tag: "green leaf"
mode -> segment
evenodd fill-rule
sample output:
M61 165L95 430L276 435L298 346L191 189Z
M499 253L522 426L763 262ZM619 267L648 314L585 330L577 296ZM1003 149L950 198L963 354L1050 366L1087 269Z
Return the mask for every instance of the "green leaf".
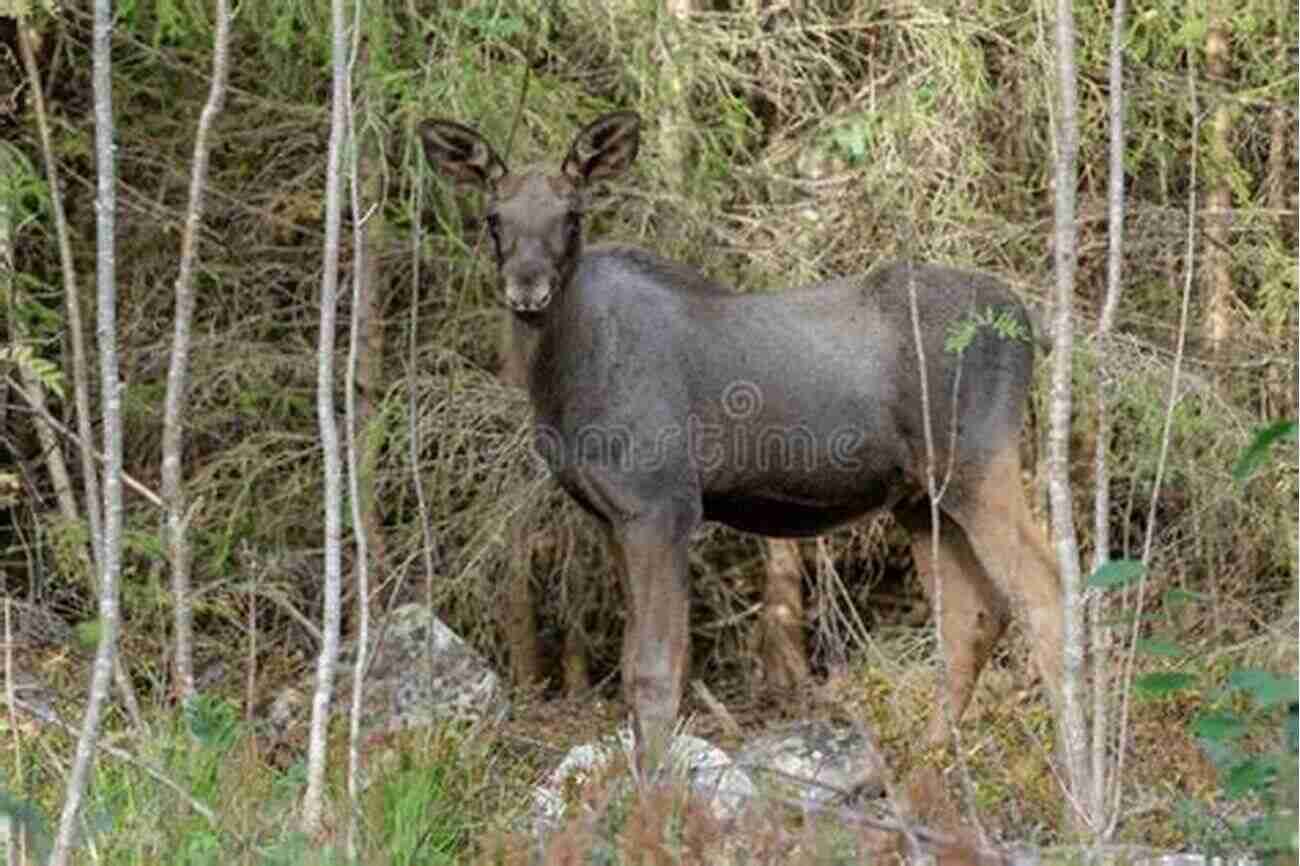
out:
M1187 653L1177 642L1158 639L1147 639L1139 638L1136 642L1135 647L1137 651L1148 655L1172 658L1184 657Z
M1249 692L1262 707L1269 707L1283 703L1288 703L1296 701L1300 692L1300 684L1294 676L1280 676L1268 671L1256 670L1239 670L1231 673L1228 682L1231 688Z
M1235 798L1265 789L1270 786L1277 773L1277 763L1274 756L1250 757L1231 768L1224 784L1225 794L1230 798Z
M1134 679L1134 688L1139 692L1149 697L1157 697L1164 696L1189 687L1195 683L1195 677L1190 674L1174 672L1162 672L1149 674Z
M1091 575L1087 578L1086 585L1091 588L1110 589L1126 586L1141 578L1146 572L1146 566L1138 560L1112 560L1103 564Z
M1272 446L1278 442L1296 440L1298 432L1296 420L1288 420L1275 423L1256 432L1254 439L1232 469L1233 477L1239 481L1244 481L1251 477L1263 464L1270 454Z
M1223 742L1241 737L1246 731L1246 724L1235 714L1230 712L1210 711L1199 714L1191 725L1192 732L1195 736L1216 742Z
M96 648L99 642L101 630L101 625L98 619L82 621L74 627L74 633L81 646L85 648Z
M1173 588L1164 593L1162 597L1163 602L1166 607L1180 607L1187 604L1208 601L1209 597L1205 594L1189 590L1178 588Z

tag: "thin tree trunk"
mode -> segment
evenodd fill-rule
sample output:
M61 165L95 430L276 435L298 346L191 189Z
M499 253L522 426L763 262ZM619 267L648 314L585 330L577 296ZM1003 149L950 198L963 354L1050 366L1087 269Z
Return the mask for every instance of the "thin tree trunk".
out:
M191 583L192 551L188 535L189 522L183 478L184 419L187 407L191 324L194 309L193 270L197 255L197 238L204 207L204 188L207 181L210 147L209 136L212 125L222 109L226 88L230 26L228 0L215 0L215 24L212 78L208 99L200 115L195 141L189 197L175 289L174 332L167 379L162 440L161 491L166 507L166 548L171 567L171 583L174 603L175 687L183 705L190 705L195 695L193 665Z
M1055 286L1048 456L1049 493L1053 531L1064 600L1064 632L1065 652L1061 704L1058 709L1058 734L1070 792L1077 798L1091 790L1087 780L1086 748L1087 732L1081 697L1084 656L1083 610L1078 545L1073 519L1069 445L1072 395L1073 322L1072 317L1077 250L1076 202L1078 137L1075 50L1076 35L1072 0L1058 0L1056 7L1055 47L1056 53L1055 250ZM1085 817L1072 811L1076 822Z
M25 392L32 402L32 419L40 445L44 464L48 473L62 519L70 524L80 520L79 507L57 433L49 422L45 386L39 375L21 358L10 358L16 361ZM13 314L26 296L22 288L13 280L14 270L13 250L15 241L11 199L6 191L14 187L10 181L0 179L0 297L9 298L11 335L14 346L27 346L31 338L27 332L22 318ZM6 146L0 144L0 178L15 178L18 168L17 162ZM93 566L87 561L87 572Z
M789 694L807 681L809 673L804 627L804 610L802 594L802 562L798 543L791 539L766 538L766 566L760 632L760 662L762 666L764 686L769 693Z
M85 352L86 341L81 317L80 296L72 253L68 224L63 205L60 183L45 104L40 73L37 67L26 18L21 18L17 27L19 50L29 82L29 89L40 138L57 238L63 282L67 323L67 340L71 347L73 379L86 517L91 541L92 575L102 567L103 541L99 476L94 456L89 389L89 370Z
M121 391L116 350L116 298L114 244L115 218L115 188L114 139L111 71L112 0L95 0L93 38L93 81L97 178L96 214L97 272L97 330L104 415L104 451L106 458L103 494L104 520L98 610L100 632L89 695L66 792L59 827L49 861L50 866L64 866L68 862L76 832L80 803L94 758L102 712L113 674L119 624L118 591L123 519L121 470L122 462Z
M588 647L583 630L577 622L572 621L567 624L563 657L563 675L565 694L570 699L577 699L591 688L590 671L588 661Z
M302 833L315 837L322 825L326 743L339 647L341 580L341 525L342 477L339 436L335 420L334 367L342 201L341 161L345 145L345 119L350 96L348 84L348 34L343 0L331 0L332 54L333 77L330 132L326 170L326 208L318 359L317 408L324 462L324 494L325 566L322 643L318 660L307 761L307 786L303 802Z
M1206 304L1203 332L1210 355L1217 358L1232 335L1233 310L1235 298L1231 280L1230 225L1231 221L1232 195L1229 178L1232 155L1229 139L1232 123L1232 106L1222 92L1216 94L1216 102L1209 123L1209 156L1214 172L1212 184L1206 198L1204 228L1206 242L1203 252L1202 274ZM1225 82L1228 70L1229 48L1226 11L1220 2L1210 2L1208 13L1209 19L1205 45L1207 78L1213 82Z
M1267 182L1267 202L1269 210L1276 215L1276 229L1279 245L1283 248L1294 241L1295 219L1293 212L1288 212L1287 195L1287 133L1290 126L1290 109L1279 102L1270 112L1270 141ZM1285 375L1283 364L1274 364L1269 368L1264 405L1265 417L1272 419L1284 417L1293 413L1297 398L1295 392L1296 377ZM1291 307L1287 314L1278 317L1273 325L1273 336L1279 345L1285 345L1289 335L1295 333L1295 308Z
M655 61L659 68L658 95L659 156L663 165L663 174L675 191L679 191L685 187L689 141L687 135L689 124L686 101L686 83L683 65L677 60L679 35L684 27L684 21L692 11L692 0L665 0L663 12L656 30L657 44Z
M543 674L534 600L531 583L532 565L530 530L530 515L519 508L508 519L507 531L509 543L509 570L507 592L502 626L508 643L512 680L516 685L527 686L539 683ZM565 647L565 661L570 659L570 647Z
M355 862L358 858L360 801L360 736L365 676L369 662L370 582L370 552L373 535L367 512L374 510L372 473L362 477L361 465L373 450L362 443L360 456L358 452L358 429L364 422L360 416L365 389L360 377L364 357L369 352L367 317L373 316L377 269L371 261L373 221L382 211L378 207L369 218L363 217L363 203L367 200L379 204L379 196L363 200L356 132L356 112L370 109L369 99L361 106L348 104L346 139L354 144L349 149L349 182L353 223L354 269L349 338L349 351L345 388L346 454L356 553L357 650L352 675L352 690L349 715L348 776L349 815L346 846L349 859ZM354 67L359 62L364 71L368 65L368 55L359 45L364 3L356 0L354 7L352 54L349 61L347 89L351 95ZM363 497L363 489L371 495L368 502ZM366 191L375 192L368 183Z
M384 191L383 151L371 137L358 143L357 164L352 182L360 185L359 198L355 195L353 220L364 221L354 240L357 251L355 266L359 278L355 290L358 305L358 350L355 390L357 429L360 435L356 484L361 524L365 528L371 571L377 583L382 583L387 561L387 547L377 495L377 470L381 455L381 443L374 430L380 396L385 393L384 370L385 336L382 314L383 300L387 295L382 266L382 252L387 246L387 224L383 207ZM363 72L366 81L358 109L362 120L384 110L376 101L381 92L369 84L370 77ZM358 57L363 71L368 62L363 54ZM358 207L370 208L366 213L354 211ZM358 0L357 10L365 5Z
M1108 342L1122 290L1124 214L1125 197L1123 160L1125 136L1123 120L1123 46L1125 15L1125 0L1116 0L1113 10L1109 67L1109 91L1108 246L1106 292L1097 329L1098 368L1096 381L1094 475L1094 548L1091 568L1094 572L1109 560L1110 513L1108 451L1110 436ZM1106 599L1102 593L1093 593L1088 610L1089 640L1092 661L1091 696L1091 736L1090 791L1084 806L1087 820L1092 827L1105 827L1105 807L1109 765L1107 747L1109 731L1110 685L1114 678L1110 627L1106 623Z

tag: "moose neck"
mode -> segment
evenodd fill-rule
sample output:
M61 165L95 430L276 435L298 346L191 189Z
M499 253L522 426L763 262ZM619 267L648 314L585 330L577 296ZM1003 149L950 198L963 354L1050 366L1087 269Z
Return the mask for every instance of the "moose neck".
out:
M533 374L544 345L564 344L563 337L559 335L565 315L565 307L570 295L566 284L543 310L524 312L507 307L504 314L501 338L502 377L507 384L532 390L534 381Z

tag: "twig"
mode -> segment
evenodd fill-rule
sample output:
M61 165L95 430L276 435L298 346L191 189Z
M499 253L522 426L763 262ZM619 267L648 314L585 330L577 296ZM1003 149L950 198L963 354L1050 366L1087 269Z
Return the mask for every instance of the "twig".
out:
M1178 337L1162 433L1161 446L1155 474L1141 559L1144 564L1149 564L1155 529L1157 507L1171 439L1174 409L1178 402L1178 388L1188 328L1191 290L1195 271L1196 211L1196 189L1198 174L1200 117L1198 110L1195 70L1193 63L1189 59L1187 79L1192 120L1190 172L1188 190L1188 206L1183 297L1181 303ZM1131 685L1144 604L1147 574L1145 568L1138 583L1132 627L1129 639L1122 685L1121 719L1116 738L1122 744L1127 729L1131 696ZM1112 778L1114 785L1111 801L1111 817L1107 824L1106 835L1112 834L1119 820L1124 760L1128 750L1119 747L1117 762Z
M735 719L722 703L715 697L702 680L696 679L692 681L692 689L696 696L719 721L727 735L736 738L742 737L743 733L741 728Z
M92 446L87 447L79 435L70 430L51 415L48 410L38 404L24 388L11 376L6 376L6 383L21 397L31 410L35 412L58 433L80 447L84 448L101 464L105 463L105 457ZM137 492L153 505L161 509L164 507L161 497L127 473L123 472L123 480L126 485Z

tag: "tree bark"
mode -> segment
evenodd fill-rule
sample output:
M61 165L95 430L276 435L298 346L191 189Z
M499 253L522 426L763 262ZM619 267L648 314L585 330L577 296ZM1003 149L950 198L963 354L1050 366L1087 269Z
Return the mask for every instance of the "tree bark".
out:
M1110 559L1110 514L1108 450L1110 436L1108 342L1122 290L1125 188L1123 159L1125 138L1124 125L1123 43L1125 16L1125 0L1116 0L1113 10L1109 64L1108 239L1106 292L1097 328L1098 359L1095 408L1094 475L1094 547L1091 567L1094 572ZM1087 822L1094 827L1105 827L1106 794L1110 765L1107 747L1110 732L1109 711L1112 700L1110 686L1114 679L1112 642L1105 595L1093 593L1087 613L1092 666L1091 688L1091 725L1090 786L1087 800L1081 800Z
M508 643L512 680L516 685L527 686L541 682L543 675L535 606L531 583L532 569L530 522L526 513L521 508L510 516L507 528L509 543L509 571L507 593L502 626ZM566 646L565 658L570 656Z
M350 95L348 84L348 31L343 0L331 0L332 62L331 118L326 171L326 209L321 290L317 382L317 412L323 451L325 561L322 642L318 659L307 759L307 786L304 796L301 831L308 836L316 836L322 825L326 744L338 655L341 614L341 525L342 477L339 435L335 420L334 381L335 338L342 206L342 157L346 143L345 122Z
M78 812L95 753L102 712L113 676L119 624L118 591L123 521L121 392L116 345L115 224L115 167L111 64L112 0L95 0L93 34L93 82L97 179L96 209L97 327L103 407L105 468L103 494L104 531L101 550L98 610L100 633L86 709L67 786L59 827L49 860L50 866L64 866L68 862L78 825Z
M656 30L657 43L655 50L659 73L659 112L659 156L663 166L663 175L675 190L685 189L687 165L689 117L686 102L686 83L682 64L677 60L679 35L686 19L692 11L692 0L666 0Z
M1209 125L1209 154L1214 173L1206 199L1204 224L1205 244L1202 263L1203 294L1206 300L1203 334L1210 355L1218 359L1232 334L1235 299L1231 277L1230 229L1232 208L1232 193L1229 180L1232 157L1230 142L1232 108L1224 93L1219 90ZM1210 2L1207 14L1209 18L1205 44L1207 78L1214 83L1227 81L1229 55L1228 20L1221 2Z
M45 384L30 364L21 357L11 357L10 362L16 362L26 396L31 401L32 419L41 449L42 461L48 473L62 520L75 524L81 517L76 495L57 433L49 422ZM12 313L27 299L25 291L13 278L14 270L13 248L15 243L12 205L7 190L14 188L19 167L14 156L4 145L0 145L0 177L8 180L0 180L0 297L9 298L12 346L29 347L32 337L27 331L23 318ZM86 555L87 573L93 567Z
M44 99L44 91L29 32L27 18L22 18L17 26L19 51L27 76L45 166L52 212L55 224L63 283L67 329L66 337L71 349L73 382L86 517L91 541L92 575L101 568L103 557L103 540L99 475L95 460L89 389L89 368L85 353L86 341L81 317L80 294L72 252L69 227L63 204L60 181Z
M1287 197L1289 187L1294 191L1295 183L1287 184L1288 150L1288 134L1291 113L1286 105L1278 103L1270 111L1270 141L1267 174L1267 204L1270 211L1276 215L1276 229L1279 246L1283 248L1295 243L1296 222L1293 205L1288 206ZM1274 364L1269 368L1264 405L1265 416L1270 419L1278 419L1293 414L1298 400L1295 376L1286 376L1283 364ZM1295 333L1295 310L1292 306L1286 315L1278 317L1273 324L1273 338L1281 345L1285 345L1289 335Z
M764 685L769 694L789 694L807 682L809 671L804 626L804 610L802 592L802 561L798 544L794 539L765 539L766 565L760 632L759 657L762 668Z
M1072 314L1077 258L1076 206L1078 133L1075 48L1076 36L1072 0L1057 0L1055 30L1056 69L1055 202L1055 285L1048 455L1049 496L1054 539L1063 592L1065 652L1061 704L1057 709L1058 739L1070 790L1081 799L1092 789L1087 778L1086 750L1087 732L1081 697L1084 655L1083 607L1081 603L1081 576L1070 479L1070 427L1072 403L1073 318ZM1077 824L1086 824L1085 815L1071 813Z
M349 173L353 227L354 269L345 396L347 470L355 538L356 641L357 651L353 670L349 720L347 787L349 802L346 848L349 860L358 861L361 778L360 738L365 678L369 661L369 650L371 550L375 548L379 521L374 499L374 446L366 427L374 408L367 388L377 386L378 370L370 356L379 271L373 257L376 242L371 233L382 231L382 196L378 196L373 139L359 146L355 116L373 108L370 99L364 95L358 103L348 105L346 136L351 143ZM358 63L366 80L370 55L360 47L363 1L356 0L354 7L352 55L349 60L347 91L352 94L352 70ZM364 209L367 202L376 204L373 213ZM364 146L366 157L358 157Z
M169 359L162 439L161 493L165 503L165 545L170 564L174 610L175 688L184 706L192 703L194 695L191 583L192 550L188 534L191 515L187 507L183 476L184 418L187 410L191 325L194 309L193 272L197 254L198 229L202 219L209 161L211 127L222 110L226 87L230 28L228 0L215 0L212 78L208 98L199 118L195 141L189 195L175 294L172 348Z
M353 219L365 222L355 241L356 246L358 338L355 392L359 455L357 487L360 521L367 536L370 570L377 584L382 583L387 561L387 548L381 511L376 496L377 470L381 455L381 441L374 428L381 396L385 393L384 370L385 339L382 306L387 293L382 266L382 252L387 246L388 228L383 207L383 152L372 138L361 143L356 182L360 183L360 194L354 209ZM373 102L379 94L367 85L359 109L364 117L380 109ZM373 208L367 213L355 212L356 207Z

